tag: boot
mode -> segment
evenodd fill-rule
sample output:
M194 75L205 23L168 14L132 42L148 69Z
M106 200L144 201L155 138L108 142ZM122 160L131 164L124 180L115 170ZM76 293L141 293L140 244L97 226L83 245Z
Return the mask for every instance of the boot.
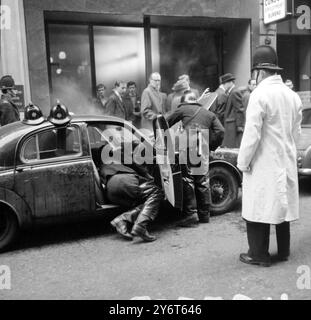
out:
M132 230L132 235L141 237L145 241L151 242L156 240L156 238L148 233L147 228L150 222L154 221L157 216L159 212L160 203L164 198L163 192L152 182L147 182L141 185L142 194L145 201L143 207L138 216L134 226Z
M114 219L116 220L111 221L111 224L122 237L127 240L133 240L133 239L132 235L128 232L127 225L126 221L118 220Z
M152 242L156 241L156 237L152 235L150 235L146 228L141 227L137 225L135 225L131 233L131 235L135 237L139 237L145 241L148 242Z

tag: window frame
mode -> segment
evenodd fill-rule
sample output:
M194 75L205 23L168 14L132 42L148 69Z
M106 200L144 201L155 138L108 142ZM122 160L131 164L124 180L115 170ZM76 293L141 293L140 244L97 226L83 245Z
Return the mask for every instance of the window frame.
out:
M55 127L45 128L39 131L33 132L29 135L21 142L21 146L19 150L19 158L21 162L21 165L35 165L44 163L55 162L59 162L74 159L81 158L83 155L82 132L82 131L79 125L71 124L73 125L67 126ZM73 128L77 129L79 140L80 152L75 154L68 155L57 157L48 158L40 160L36 159L37 160L27 160L24 156L26 147L28 142L35 137L36 137L36 149L37 157L40 156L39 143L39 134L53 130L69 129L67 128L69 128Z

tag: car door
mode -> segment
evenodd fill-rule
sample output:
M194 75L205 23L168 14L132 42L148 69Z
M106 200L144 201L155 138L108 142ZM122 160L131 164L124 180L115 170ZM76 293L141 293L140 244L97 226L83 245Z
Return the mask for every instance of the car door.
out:
M18 194L24 198L32 209L33 214L36 218L57 217L74 214L72 215L84 214L94 210L94 190L93 179L91 179L93 172L93 167L91 158L87 153L87 148L83 146L82 131L78 125L72 125L62 128L48 128L30 135L22 141L18 150L16 171L15 176L15 189Z
M173 207L177 208L182 209L183 197L183 185L181 169L179 164L175 160L175 150L174 145L170 131L167 123L164 117L160 114L154 121L155 151L156 149L156 162L159 168L162 182L163 189L165 193L166 199L170 202Z

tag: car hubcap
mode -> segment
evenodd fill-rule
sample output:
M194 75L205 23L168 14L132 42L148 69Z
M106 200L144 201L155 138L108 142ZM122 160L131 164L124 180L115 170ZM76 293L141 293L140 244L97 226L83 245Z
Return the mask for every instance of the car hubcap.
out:
M226 200L227 197L229 193L229 189L228 185L223 179L217 178L211 180L211 189L213 204L219 204Z

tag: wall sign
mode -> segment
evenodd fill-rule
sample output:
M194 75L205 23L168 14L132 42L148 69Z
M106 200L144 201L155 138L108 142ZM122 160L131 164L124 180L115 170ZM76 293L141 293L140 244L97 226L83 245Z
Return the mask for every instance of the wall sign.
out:
M264 23L267 24L275 22L285 18L287 14L287 0L264 0L263 2L264 16Z

